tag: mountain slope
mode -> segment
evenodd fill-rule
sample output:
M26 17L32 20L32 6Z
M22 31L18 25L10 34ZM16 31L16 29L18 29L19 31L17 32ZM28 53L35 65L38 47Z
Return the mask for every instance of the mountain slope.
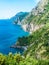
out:
M25 25L28 24L28 26L29 26L28 29L31 29L31 27L30 27L31 25L30 24L33 24L32 28L34 26L34 29L35 29L35 27L38 25L39 28L32 32L32 34L27 37L23 37L18 39L18 45L23 46L24 45L24 46L28 46L28 48L27 51L24 53L25 56L29 54L30 56L33 56L34 58L36 58L36 59L49 59L49 0L41 0L39 3L41 3L41 5L38 5L37 9L35 9L35 11L37 10L38 12L37 14L30 14L30 15L28 15L28 17L25 19L25 21L23 21L23 23L22 23L24 25L25 24ZM40 8L42 5L43 9L41 8L42 10L39 11L39 9L38 8ZM44 25L42 27L39 26ZM42 3L44 3L44 5ZM41 12L41 11L43 11ZM30 32L30 30L29 31ZM36 12L35 12L36 13ZM29 27L30 27L30 28Z
M32 34L30 37L27 38L31 40L30 41L28 40L30 45L29 45L28 49L25 53L25 55L28 54L31 56L32 56L38 59L49 59L49 24L47 24L42 28L33 33ZM26 38L26 40L27 40L27 39Z
M49 59L49 24L48 22L45 26L37 30L27 37L23 37L18 39L17 45L20 46L27 46L27 49L24 53L25 56L29 54L29 56L33 56L33 58L40 59Z
M10 19L11 21L17 24L17 23L22 21L29 13L27 12L20 12L18 13Z
M27 31L32 31L31 32L36 28L36 24L39 28L40 25L45 25L48 21L49 23L49 0L41 0L35 8L33 9L32 10L28 16L22 21L22 25L27 25L25 26ZM29 29L30 30L28 30L28 29Z

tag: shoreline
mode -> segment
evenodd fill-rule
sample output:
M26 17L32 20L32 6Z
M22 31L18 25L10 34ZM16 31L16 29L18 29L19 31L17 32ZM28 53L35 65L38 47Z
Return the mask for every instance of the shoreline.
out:
M14 48L17 49L15 48L27 50L28 46L20 46L15 44L15 45L10 46L10 48Z

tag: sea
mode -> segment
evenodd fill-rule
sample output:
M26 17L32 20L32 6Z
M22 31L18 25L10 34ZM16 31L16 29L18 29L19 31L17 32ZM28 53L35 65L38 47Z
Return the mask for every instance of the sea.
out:
M6 55L10 53L11 51L14 55L14 53L23 53L24 50L23 49L19 49L15 48L17 49L11 48L9 47L15 44L16 44L17 41L19 37L27 36L29 33L24 31L22 27L20 25L14 24L9 20L0 20L0 53L6 54Z

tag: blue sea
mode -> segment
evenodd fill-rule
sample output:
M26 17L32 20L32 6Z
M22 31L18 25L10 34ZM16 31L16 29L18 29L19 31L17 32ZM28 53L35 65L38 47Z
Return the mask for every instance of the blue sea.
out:
M26 36L28 35L28 32L26 32L22 29L20 25L13 24L10 20L0 20L0 53L7 54L10 52L14 53L18 53L18 52L22 53L23 51L23 49L18 49L10 48L10 46L14 45L17 41L19 37Z

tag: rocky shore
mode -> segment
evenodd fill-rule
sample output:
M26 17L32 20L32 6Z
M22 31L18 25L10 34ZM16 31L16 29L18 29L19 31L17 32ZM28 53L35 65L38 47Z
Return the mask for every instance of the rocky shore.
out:
M17 49L15 48L27 50L28 46L19 46L15 44L15 45L10 46L10 48L14 48Z

